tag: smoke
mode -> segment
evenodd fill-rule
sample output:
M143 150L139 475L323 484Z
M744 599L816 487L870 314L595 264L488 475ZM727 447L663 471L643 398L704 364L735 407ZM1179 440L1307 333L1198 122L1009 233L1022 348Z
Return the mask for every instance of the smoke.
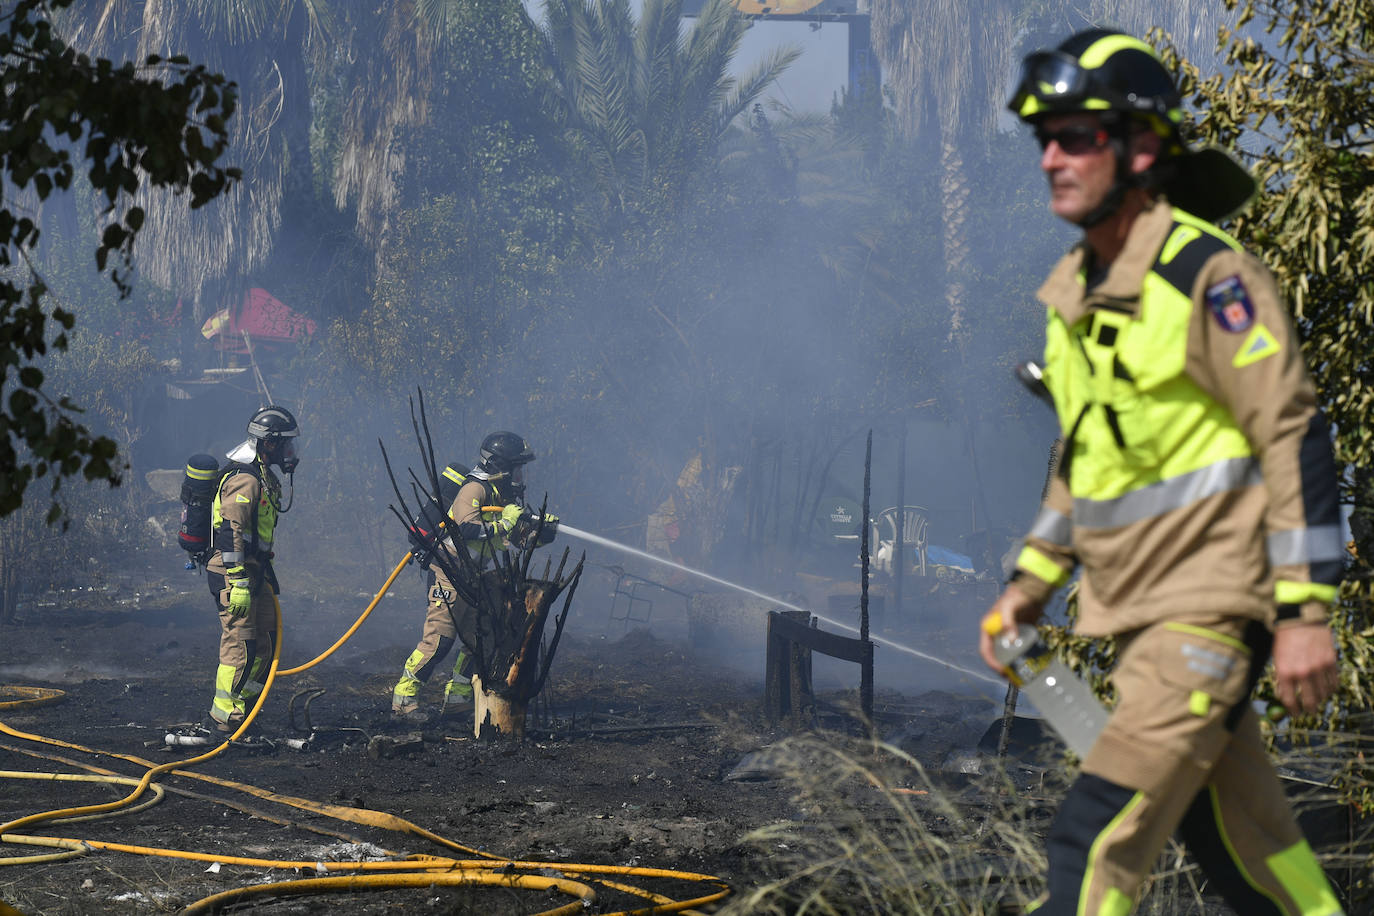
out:
M720 150L669 187L650 186L629 202L613 202L522 82L524 71L476 58L437 77L430 121L396 137L409 153L384 259L370 277L345 221L283 223L279 234L308 256L278 274L287 304L320 320L318 338L299 348L260 348L238 371L191 382L191 363L164 372L128 413L143 433L130 484L152 469L179 468L193 451L223 455L243 438L246 419L268 397L294 411L302 427L292 509L279 520L276 550L285 610L300 593L363 596L322 609L346 626L407 549L381 464L380 440L397 470L420 469L408 398L423 389L438 460L472 463L483 435L502 428L524 435L539 457L526 471L528 495L578 528L850 625L857 625L858 529L832 531L828 509L862 501L864 436L874 430L871 513L902 504L921 508L929 521L929 545L942 551L924 576L904 575L900 608L892 575L875 571L871 594L887 602L882 625L899 642L937 659L882 649L877 685L980 685L972 649L977 619L1001 576L972 545L1019 536L1035 512L1053 422L1018 389L1009 366L1037 354L1040 313L1030 293L1066 236L1048 229L1030 143L968 160L969 276L944 276L940 195L931 148L894 149L881 121L842 132L827 120L757 110L734 126ZM391 607L368 637L404 643L417 635L423 612L417 575L405 572L411 610ZM659 581L701 601L731 590L717 582L675 579L588 546L588 560ZM614 632L610 593L579 590L570 626ZM967 290L967 345L953 345L945 288L954 279ZM690 621L665 596L649 628L690 638ZM362 277L345 303L311 292L341 272ZM310 127L328 137L329 108ZM567 536L549 549L585 549ZM177 405L175 389L196 395ZM188 351L205 357L203 338Z

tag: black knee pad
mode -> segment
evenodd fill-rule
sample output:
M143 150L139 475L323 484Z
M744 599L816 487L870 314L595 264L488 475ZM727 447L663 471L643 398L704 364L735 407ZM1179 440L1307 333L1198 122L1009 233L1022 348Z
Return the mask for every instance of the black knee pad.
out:
M422 682L427 682L436 666L446 657L454 642L454 637L440 637L433 655L421 668L417 669L414 676Z

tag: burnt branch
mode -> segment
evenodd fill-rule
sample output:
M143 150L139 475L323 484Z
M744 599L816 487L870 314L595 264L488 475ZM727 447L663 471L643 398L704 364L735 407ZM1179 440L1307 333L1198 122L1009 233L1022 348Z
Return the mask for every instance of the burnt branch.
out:
M407 532L407 540L413 543L415 535L415 530L411 520L416 517L411 511L401 492L384 445L379 438L378 442L385 468L397 502L401 505L399 510L394 503L387 506L399 518Z
M548 496L546 492L538 512L537 521L533 530L525 539L525 543L531 547L538 545L545 526ZM521 570L521 577L527 577L528 567L533 555L533 549L523 550L523 564Z
M419 405L419 422L416 421L416 398L411 398L410 403L412 424L420 449L422 465L430 484L430 490L434 495L434 501L438 504L440 489L438 467L424 404L423 390L417 387L417 394ZM441 514L446 514L449 507L440 505Z
M419 470L407 468L410 497L405 497L384 445L379 443L396 502L388 507L406 527L407 535L431 570L442 575L452 589L452 598L446 602L462 643L473 658L484 696L518 711L518 721L523 723L524 708L544 687L556 649L559 645L586 556L565 576L570 550L564 550L556 571L551 577L552 558L546 558L543 579L529 578L534 551L546 540L556 538L557 523L547 523L548 493L536 514L526 505L527 514L504 540L495 532L478 546L461 538L448 513L451 506L441 504L441 465L437 459L422 390L410 399L412 432L420 455ZM418 521L431 505L440 505L441 524L420 525ZM554 616L555 631L550 641L544 637L549 616ZM561 610L553 613L560 596L564 599ZM497 728L515 727L513 719Z
M576 590L585 562L585 551L568 579L556 583L556 588L560 591L565 587L567 588L562 609L555 619L555 631L542 661L541 669L532 689L532 696L538 696L546 682L570 610L571 602ZM566 547L560 565L560 573L570 552Z

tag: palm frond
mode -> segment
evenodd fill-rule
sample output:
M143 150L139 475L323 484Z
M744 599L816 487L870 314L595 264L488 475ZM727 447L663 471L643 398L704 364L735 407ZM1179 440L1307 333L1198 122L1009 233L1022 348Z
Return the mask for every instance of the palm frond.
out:
M719 108L717 122L717 132L721 131L742 112L748 109L783 72L802 55L800 47L774 49L748 73L739 79L730 95Z
M728 0L709 0L686 36L682 34L682 0L644 0L637 22L629 0L545 0L541 37L560 115L571 139L585 154L608 200L619 202L644 193L652 180L656 187L676 184L696 170L704 153L714 155L730 124L800 52L790 50L774 53L738 87L728 71L747 24Z
M405 158L394 142L398 130L425 123L429 116L428 101L434 78L435 36L418 15L414 0L401 0L385 6L385 18L370 36L359 28L360 46L348 81L354 86L347 102L333 184L335 203L341 208L354 203L358 233L383 256L385 238L398 202L398 178L405 168Z
M69 43L94 57L103 57L114 60L131 58L137 49L138 35L143 23L143 0L102 0L98 4L90 3L58 11L54 21L59 33L63 35Z

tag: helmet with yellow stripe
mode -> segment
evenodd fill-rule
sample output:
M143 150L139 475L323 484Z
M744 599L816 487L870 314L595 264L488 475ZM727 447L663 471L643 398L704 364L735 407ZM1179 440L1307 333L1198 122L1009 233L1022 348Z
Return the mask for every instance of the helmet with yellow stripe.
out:
M1136 37L1105 29L1092 29L1075 34L1052 51L1038 51L1026 56L1009 108L1023 120L1031 122L1048 114L1078 112L1119 112L1149 123L1160 136L1177 140L1183 116L1181 96L1172 77L1153 48Z
M1099 113L1118 159L1118 180L1107 200L1082 223L1087 227L1107 217L1119 204L1125 189L1134 185L1162 189L1171 203L1207 220L1219 220L1239 209L1254 195L1256 184L1244 167L1220 149L1189 150L1180 130L1184 119L1181 95L1172 76L1153 47L1131 35L1110 29L1094 28L1075 33L1053 50L1039 50L1026 56L1008 108L1022 120L1033 125L1052 114ZM1126 168L1125 155L1130 133L1139 124L1145 124L1164 141L1156 164L1145 173L1130 174Z

